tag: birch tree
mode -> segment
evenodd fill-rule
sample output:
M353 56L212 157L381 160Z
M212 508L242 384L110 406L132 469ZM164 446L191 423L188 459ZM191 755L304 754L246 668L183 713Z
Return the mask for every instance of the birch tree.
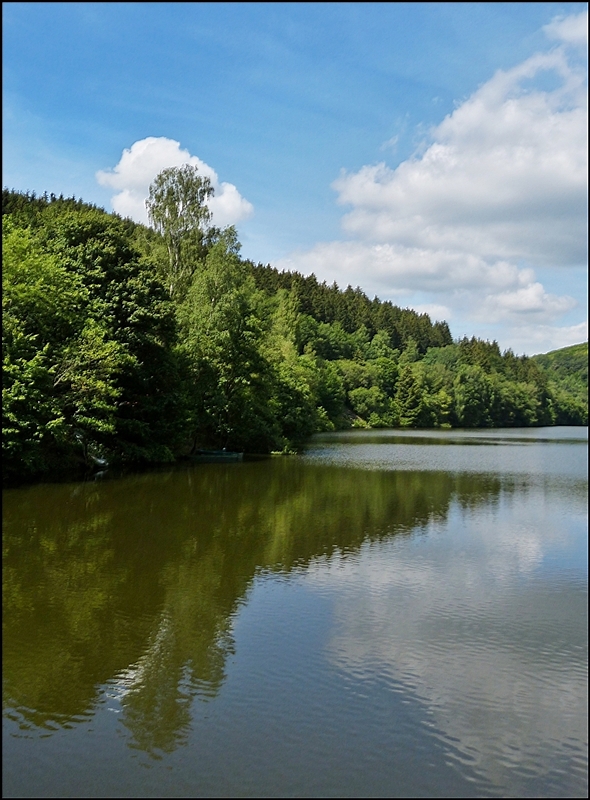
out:
M168 254L168 266L166 281L170 296L174 297L187 282L194 271L199 260L204 255L203 248L204 239L211 222L211 214L206 202L214 195L214 189L209 178L199 174L196 166L185 164L179 167L170 167L161 171L150 186L146 206L150 223L163 236Z

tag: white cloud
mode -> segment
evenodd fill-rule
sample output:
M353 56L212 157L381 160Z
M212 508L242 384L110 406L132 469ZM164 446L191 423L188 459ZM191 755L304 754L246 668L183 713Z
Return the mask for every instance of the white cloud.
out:
M588 340L588 325L586 321L579 324L559 327L541 324L525 324L507 328L506 335L514 352L526 352L530 355L545 353L552 350L580 343Z
M543 29L550 38L558 40L571 45L587 46L588 42L588 11L586 10L579 14L566 17L559 16L555 18L547 25Z
M377 673L394 688L401 685L419 699L444 742L463 755L499 789L515 766L509 759L498 758L498 752L511 753L517 740L520 755L532 745L537 753L542 749L547 765L573 734L583 737L587 726L584 658L557 651L550 660L540 664L530 638L523 636L516 604L523 603L522 585L527 585L526 608L529 630L544 629L549 612L554 619L568 620L568 604L556 598L542 565L572 537L567 514L584 516L585 502L563 488L561 466L555 465L555 504L549 513L523 463L523 480L464 518L450 512L447 519L432 518L426 529L431 539L457 542L461 557L446 556L439 546L424 547L424 536L402 541L397 539L365 545L354 560L336 556L311 567L304 580L324 597L333 594L332 626L325 653L333 665L358 683L373 681ZM495 457L490 453L483 460L491 465Z
M531 268L519 268L508 261L500 260L490 263L480 256L449 250L440 250L391 244L371 244L364 242L330 242L317 244L312 250L293 254L279 262L279 268L314 273L329 283L360 285L367 294L388 297L400 305L408 305L410 298L424 292L437 299L428 303L412 302L412 307L427 311L427 305L436 309L436 318L441 319L440 310L447 309L446 321L458 315L473 322L483 319L488 323L513 323L526 316L527 322L548 323L577 306L577 301L568 296L557 296L546 292Z
M413 303L412 306L413 310L420 314L428 314L432 321L452 321L453 313L450 307L445 305L434 303Z
M165 137L148 137L134 143L129 149L125 149L117 165L111 170L97 172L96 177L99 183L118 191L111 200L114 211L125 217L130 217L138 222L148 223L145 200L148 196L150 184L161 170L168 167L177 167L187 163L196 166L201 174L211 180L215 193L208 203L215 224L221 227L239 222L252 214L254 208L246 199L242 197L234 185L226 182L220 182L217 174L212 168L196 156L191 156L188 150L182 149L179 142Z
M475 253L484 258L525 259L552 266L580 263L585 256L586 242L585 232L587 175L587 117L584 93L575 74L568 70L562 53L557 51L544 56L536 56L509 72L499 72L432 131L433 142L423 155L404 162L393 171L383 163L362 168L356 173L344 173L332 184L339 194L338 202L354 207L344 218L345 231L369 242L390 242L433 250L450 249L458 253ZM562 78L562 86L551 92L522 89L522 84L548 70Z
M542 285L535 281L519 289L490 295L486 298L482 307L482 312L490 322L500 321L511 316L522 317L522 315L538 316L542 319L560 316L575 307L576 301L569 297L565 296L560 297L546 293Z
M361 285L366 292L399 302L408 298L449 308L453 317L531 328L531 340L520 337L526 348L535 344L534 325L548 326L580 304L573 297L548 294L535 277L535 268L562 269L587 264L587 102L586 73L569 59L566 45L579 43L588 13L554 20L544 31L564 44L535 55L510 70L500 70L431 131L429 145L393 169L382 162L351 173L344 171L333 184L340 204L351 207L341 224L352 241L318 243L308 252L296 252L278 264L342 284ZM561 337L555 326L555 342Z

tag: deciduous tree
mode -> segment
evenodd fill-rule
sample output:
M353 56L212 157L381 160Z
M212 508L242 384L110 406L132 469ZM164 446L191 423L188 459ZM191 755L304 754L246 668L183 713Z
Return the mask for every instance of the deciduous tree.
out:
M184 288L199 260L204 254L204 241L211 222L211 214L206 202L214 195L214 189L208 177L200 175L196 166L185 164L180 167L169 167L160 172L149 188L149 196L145 203L151 224L163 236L168 252L167 286L171 297Z

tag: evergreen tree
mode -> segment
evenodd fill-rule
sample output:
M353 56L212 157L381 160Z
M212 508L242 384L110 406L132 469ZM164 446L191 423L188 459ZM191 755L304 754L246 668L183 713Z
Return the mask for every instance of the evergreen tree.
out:
M412 427L419 423L422 410L422 393L410 364L406 364L401 370L397 384L395 399L399 417L399 424L403 427Z

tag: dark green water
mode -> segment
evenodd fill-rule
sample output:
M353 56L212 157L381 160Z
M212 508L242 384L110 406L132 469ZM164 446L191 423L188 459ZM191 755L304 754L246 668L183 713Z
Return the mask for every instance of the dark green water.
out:
M8 797L179 796L585 797L587 787L587 428L477 432L356 432L315 438L304 456L231 464L205 464L84 483L48 484L4 491L3 794Z

